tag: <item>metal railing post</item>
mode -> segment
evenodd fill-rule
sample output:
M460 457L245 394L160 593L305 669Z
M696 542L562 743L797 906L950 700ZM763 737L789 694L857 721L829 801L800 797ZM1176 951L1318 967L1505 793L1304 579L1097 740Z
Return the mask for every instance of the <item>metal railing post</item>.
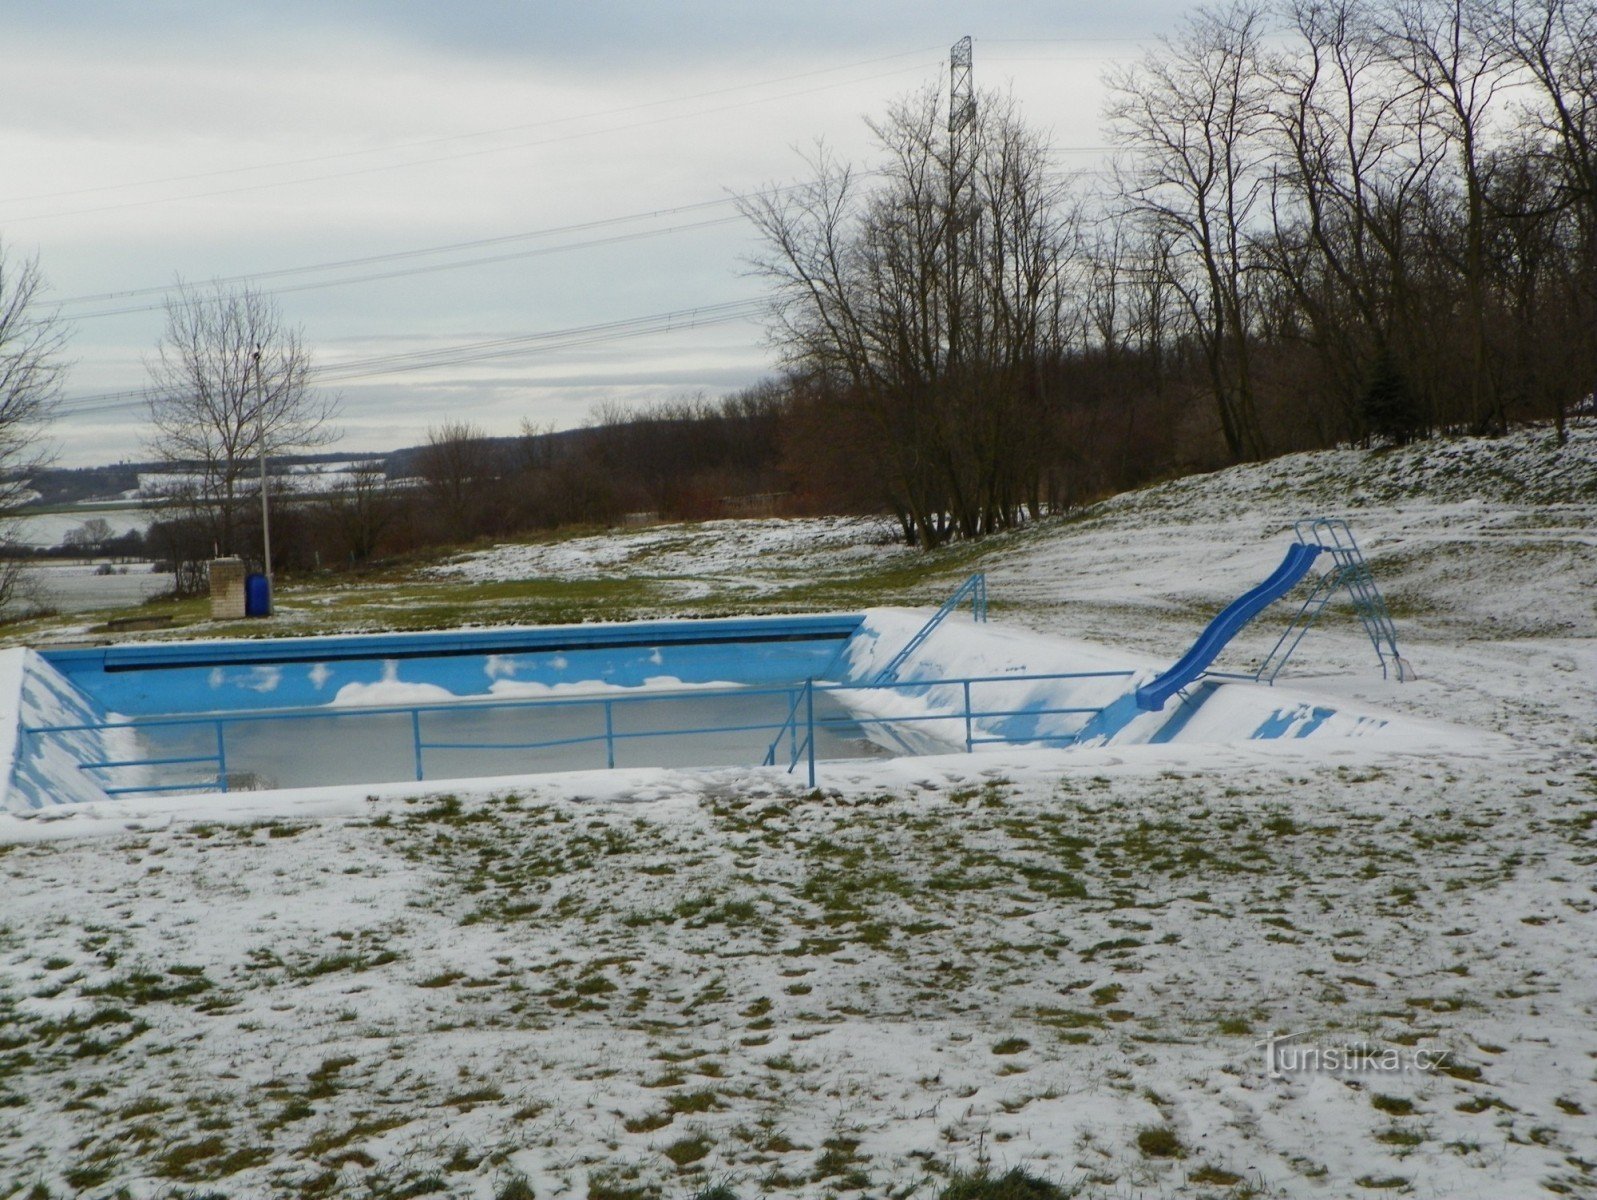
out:
M816 785L816 759L814 709L814 679L807 679L805 687L807 734L808 758L808 782L812 790Z
M229 789L227 764L225 746L225 727L223 721L217 719L215 723L218 765L218 776L221 792L227 793Z
M972 742L973 733L972 726L971 697L971 685L970 680L966 679L963 683L964 714L966 753L972 753Z
M793 695L789 716L790 758L790 771L797 761L799 752L799 745L797 737L797 707L801 693L796 691Z
M411 712L413 733L413 745L416 781L423 781L424 777L423 754L420 725L420 710L412 708Z
M605 724L605 737L607 761L607 768L611 769L615 768L615 755L613 717L613 702L607 698L603 703Z

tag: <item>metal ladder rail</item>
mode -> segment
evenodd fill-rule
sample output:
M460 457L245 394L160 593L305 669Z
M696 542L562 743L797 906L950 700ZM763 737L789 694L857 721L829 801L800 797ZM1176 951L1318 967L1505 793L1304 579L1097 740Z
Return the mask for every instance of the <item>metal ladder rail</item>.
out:
M1254 676L1254 680L1273 684L1280 671L1329 604L1341 583L1342 569L1334 561L1332 566L1322 574L1274 646L1262 661Z
M1332 553L1338 577L1332 591L1338 586L1346 586L1355 613L1371 642L1382 668L1383 678L1390 677L1390 669L1395 666L1399 682L1413 677L1412 671L1398 650L1395 626L1368 564L1346 519L1323 517L1296 522L1294 528L1299 540L1320 545ZM1274 668L1278 674L1284 658Z
M872 682L879 684L896 682L901 668L913 653L959 605L967 596L972 600L973 618L976 622L983 622L988 618L985 573L976 573L964 582L899 652L873 677Z
M794 690L788 713L770 745L762 762L764 766L775 766L777 755L783 738L791 736L793 758L797 756L797 720L800 707L804 700L806 692L806 688L799 688Z
M1344 571L1344 583L1348 590L1355 612L1371 641L1382 667L1384 677L1389 677L1389 665L1397 667L1399 681L1408 677L1407 665L1398 651L1395 626L1369 567L1346 520L1339 518L1319 518L1308 526L1322 545L1326 545L1326 536L1330 538L1329 548Z
M1380 593L1366 564L1360 559L1345 570L1347 588L1353 599L1355 611L1364 627L1382 664L1383 678L1389 674L1388 657L1396 668L1400 681L1406 677L1407 668L1397 648L1395 627Z

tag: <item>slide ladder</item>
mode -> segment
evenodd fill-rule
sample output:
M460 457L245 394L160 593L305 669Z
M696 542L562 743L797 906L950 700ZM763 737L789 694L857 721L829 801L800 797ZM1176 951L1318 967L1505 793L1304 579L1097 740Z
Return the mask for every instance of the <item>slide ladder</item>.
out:
M1184 656L1153 681L1137 688L1134 694L1137 707L1145 711L1160 711L1172 695L1197 679L1239 631L1265 608L1292 590L1311 569L1324 548L1320 544L1299 542L1290 547L1280 566L1265 581L1236 599L1214 618Z
M1394 673L1400 682L1414 679L1414 671L1398 651L1395 626L1367 563L1345 519L1321 517L1297 522L1294 527L1299 544L1316 546L1331 555L1332 565L1323 575L1257 671L1255 679L1272 683L1295 649L1338 591L1346 587L1355 612L1369 637L1380 661L1384 679Z
M964 582L914 636L872 679L872 684L886 684L896 682L901 669L914 652L965 599L971 599L974 621L985 622L987 618L987 597L985 575L977 572Z

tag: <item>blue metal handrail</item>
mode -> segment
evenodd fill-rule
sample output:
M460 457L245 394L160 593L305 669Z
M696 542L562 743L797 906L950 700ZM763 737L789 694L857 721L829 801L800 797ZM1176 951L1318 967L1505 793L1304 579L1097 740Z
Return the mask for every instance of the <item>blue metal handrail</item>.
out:
M1030 684L1062 680L1130 677L1132 670L1105 671L996 675L915 681L815 683L727 688L675 689L645 694L470 700L409 705L335 706L220 711L184 717L133 717L111 721L23 727L22 734L32 736L114 730L211 726L216 735L216 753L93 760L78 763L80 771L102 771L215 762L217 770L214 780L104 788L107 795L196 790L210 786L221 792L229 791L226 727L230 724L400 716L410 716L416 781L425 780L425 751L536 750L565 746L604 743L607 767L614 767L616 743L636 739L775 731L762 763L775 767L783 738L788 738L787 771L791 774L804 761L812 787L816 778L817 730L963 721L967 753L977 745L1069 742L1075 734L978 735L979 722L1005 718L1098 713L1100 707L1060 706L978 709L972 701L972 688L990 684ZM603 707L604 732L536 741L429 741L423 736L422 716L433 713L582 707ZM743 700L760 696L789 696L788 712L781 722L755 721L683 728L615 729L615 706L732 698ZM946 712L887 717L815 715L815 693L841 693L860 690L959 687L962 704Z
M899 671L914 652L967 597L971 599L974 622L985 622L987 618L987 600L985 574L979 572L969 577L941 606L938 610L898 653L877 673L872 682L878 686L897 681Z
M777 732L776 736L771 743L761 765L771 766L775 765L777 751L784 736L789 736L793 739L790 748L792 757L796 757L797 751L796 717L801 702L803 698L802 694L795 694L786 717ZM807 681L807 688L813 687L813 679Z
M1346 589L1355 614L1373 645L1385 678L1394 666L1399 682L1414 678L1413 670L1398 650L1396 629L1378 585L1346 519L1321 516L1293 523L1299 544L1318 546L1332 555L1332 566L1326 570L1252 677L1262 682L1272 683L1338 591Z

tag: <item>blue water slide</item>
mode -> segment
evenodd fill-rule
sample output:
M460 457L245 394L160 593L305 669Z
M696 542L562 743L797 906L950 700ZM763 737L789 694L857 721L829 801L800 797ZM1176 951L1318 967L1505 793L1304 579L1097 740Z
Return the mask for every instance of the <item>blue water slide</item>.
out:
M1286 594L1309 572L1323 547L1298 543L1290 548L1281 564L1267 580L1239 597L1217 615L1181 659L1153 681L1136 689L1135 695L1138 708L1147 711L1160 711L1173 694L1199 677L1236 634L1261 611Z

